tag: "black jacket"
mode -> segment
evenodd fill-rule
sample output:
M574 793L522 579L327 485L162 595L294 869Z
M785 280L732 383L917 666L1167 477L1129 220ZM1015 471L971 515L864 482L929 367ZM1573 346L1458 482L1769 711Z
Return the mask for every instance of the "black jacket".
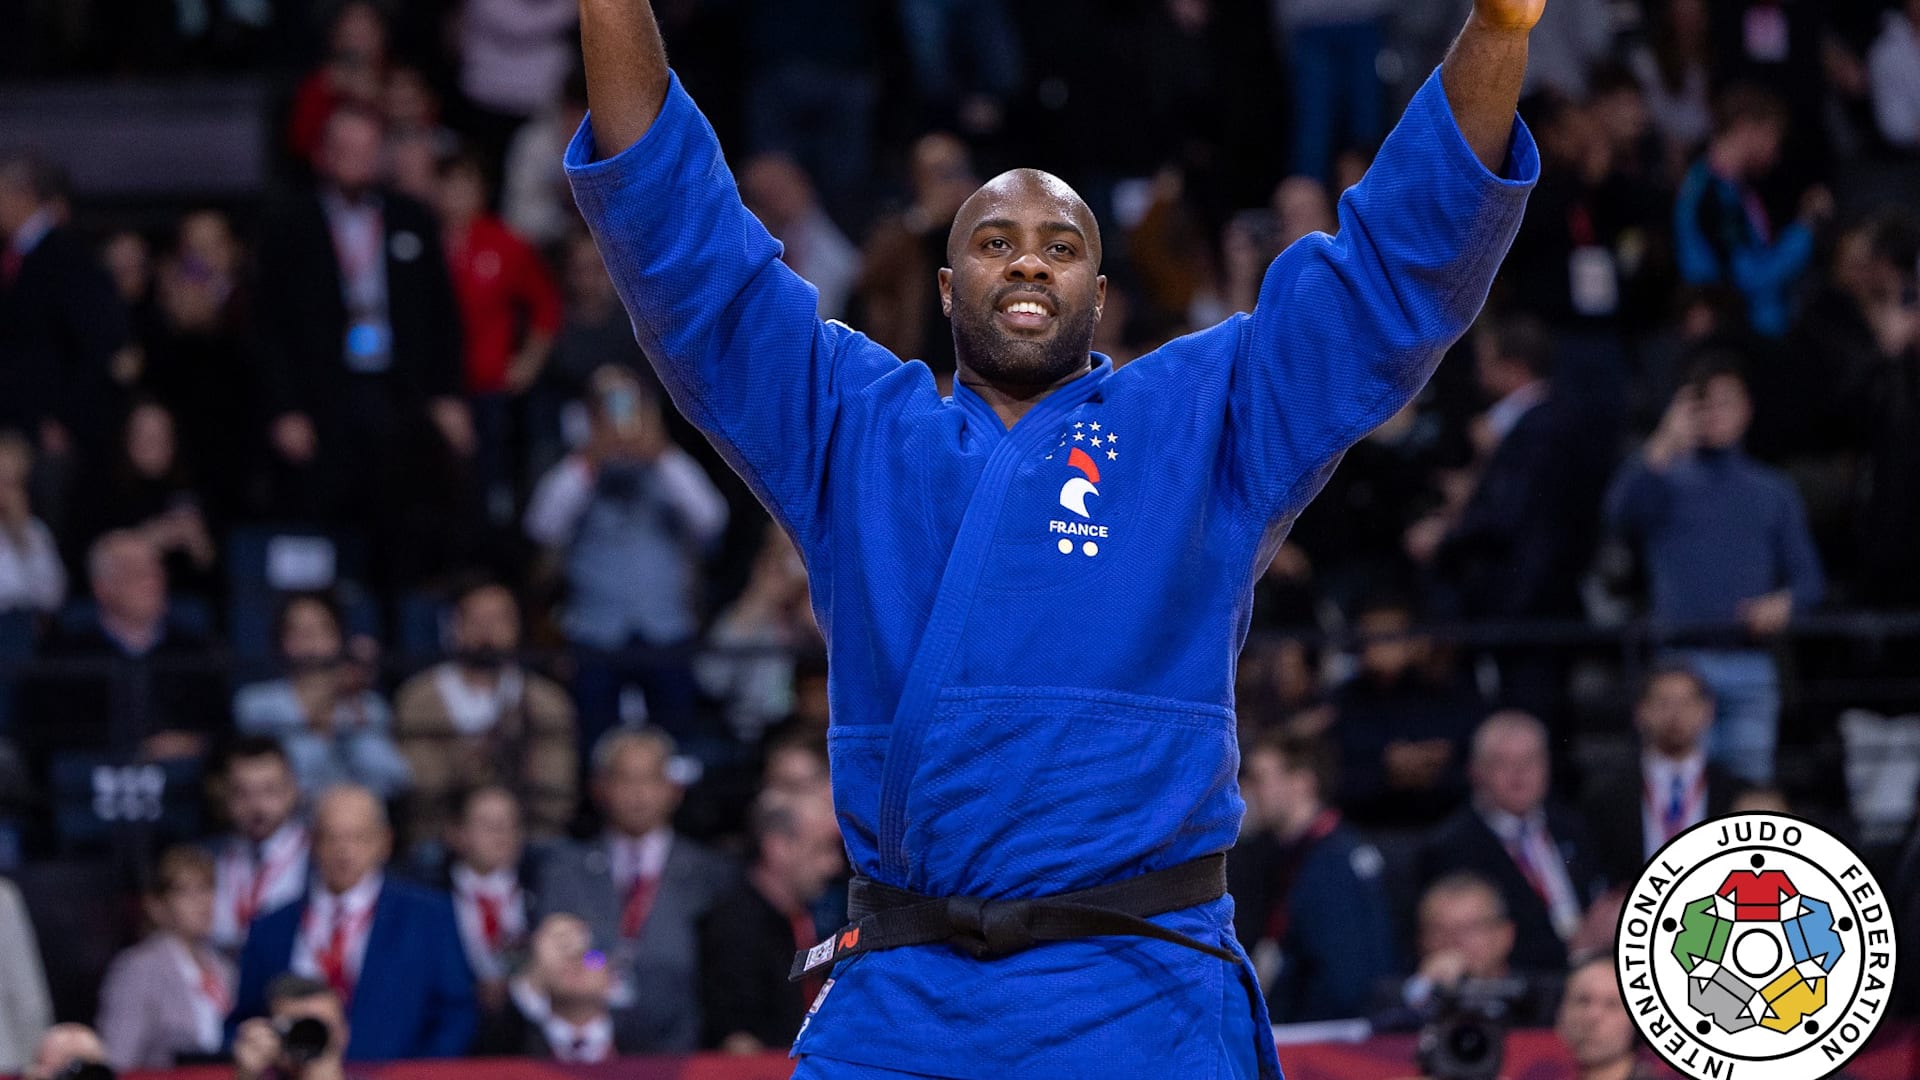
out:
M1422 892L1437 879L1456 872L1469 872L1489 880L1500 891L1516 931L1511 966L1517 970L1564 971L1568 960L1566 948L1553 926L1547 905L1533 889L1497 837L1472 805L1460 809L1434 831L1420 857ZM1546 811L1548 829L1564 863L1568 877L1583 908L1593 902L1604 888L1604 881L1591 856L1587 832L1577 815L1550 804Z
M1644 782L1637 753L1632 766L1605 773L1586 786L1583 808L1592 834L1594 857L1612 886L1629 888L1646 865L1644 823L1642 810ZM1726 814L1745 783L1711 761L1705 766L1706 788L1706 814L1710 818Z
M12 284L0 280L0 428L18 427L32 437L42 420L55 419L67 426L81 445L93 444L112 428L110 363L112 355L129 342L129 315L106 272L87 245L67 227L57 227L47 232L23 258Z

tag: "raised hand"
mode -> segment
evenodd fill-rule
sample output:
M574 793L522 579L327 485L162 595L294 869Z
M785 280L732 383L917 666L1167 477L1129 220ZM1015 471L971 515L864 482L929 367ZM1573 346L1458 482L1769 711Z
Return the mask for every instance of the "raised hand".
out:
M1474 17L1490 28L1523 32L1531 30L1541 19L1547 0L1475 0Z

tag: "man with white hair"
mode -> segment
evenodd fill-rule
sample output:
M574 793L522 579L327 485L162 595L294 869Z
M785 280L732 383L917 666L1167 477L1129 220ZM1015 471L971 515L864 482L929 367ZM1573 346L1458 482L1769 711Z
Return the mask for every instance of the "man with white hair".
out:
M1559 970L1567 964L1567 942L1579 927L1587 908L1604 886L1591 864L1585 827L1576 815L1548 802L1550 771L1546 728L1535 716L1510 709L1490 715L1475 732L1469 762L1471 802L1438 827L1421 856L1421 887L1449 874L1466 871L1485 877L1498 888L1517 931L1512 960L1518 968Z
M328 790L316 803L311 823L314 882L305 899L255 920L240 957L240 981L230 1025L267 1013L269 983L286 971L325 983L346 1005L351 1036L345 1056L354 1061L449 1057L466 1053L478 1024L473 980L447 896L389 879L384 871L392 849L392 833L383 803L364 787L345 785Z

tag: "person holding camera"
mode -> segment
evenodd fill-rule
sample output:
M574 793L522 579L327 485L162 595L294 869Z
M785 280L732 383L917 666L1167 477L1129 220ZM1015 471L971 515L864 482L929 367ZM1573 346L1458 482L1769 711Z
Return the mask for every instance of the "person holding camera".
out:
M39 1042L34 1058L21 1074L21 1080L115 1080L116 1073L108 1063L106 1049L99 1036L93 1029L79 1023L61 1023L49 1028Z
M239 1027L233 1044L234 1080L345 1080L344 1055L351 1034L345 1008L339 996L323 982L285 973L273 980L266 989L268 1016L249 1019Z
M614 978L604 954L592 948L592 931L584 920L567 914L553 914L543 920L532 936L526 968L509 982L507 1006L484 1022L473 1049L476 1056L520 1056L574 1063L599 1063L617 1054L635 1053L643 1048L616 1029L610 1012Z
M669 649L690 642L699 630L700 558L723 534L729 515L728 503L696 461L669 439L660 402L627 370L607 364L593 373L589 387L590 434L583 447L550 470L537 485L524 521L529 536L561 557L570 595L563 628L580 655L574 686L582 748L594 746L601 735L621 722L621 691L636 683L644 695L648 722L683 738L690 733L696 698L695 676L685 659L632 664L612 655L631 648Z
M1504 1019L1518 1026L1543 1026L1552 1018L1559 991L1557 971L1522 971L1512 967L1516 929L1500 890L1488 879L1466 871L1445 876L1428 888L1420 900L1417 919L1417 970L1408 978L1383 982L1376 987L1371 1023L1378 1032L1412 1031L1444 1017L1464 1002L1499 1001Z

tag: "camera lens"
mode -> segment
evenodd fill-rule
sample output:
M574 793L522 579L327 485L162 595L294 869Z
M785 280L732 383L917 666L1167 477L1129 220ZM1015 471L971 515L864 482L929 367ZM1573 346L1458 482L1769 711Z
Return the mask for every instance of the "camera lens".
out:
M1448 1049L1451 1056L1463 1065L1472 1065L1480 1063L1487 1057L1492 1045L1489 1033L1482 1025L1471 1023L1462 1023L1452 1029L1448 1039Z
M330 1032L324 1022L310 1017L303 1017L283 1025L280 1031L283 1049L288 1059L297 1064L305 1064L325 1055L330 1042Z

